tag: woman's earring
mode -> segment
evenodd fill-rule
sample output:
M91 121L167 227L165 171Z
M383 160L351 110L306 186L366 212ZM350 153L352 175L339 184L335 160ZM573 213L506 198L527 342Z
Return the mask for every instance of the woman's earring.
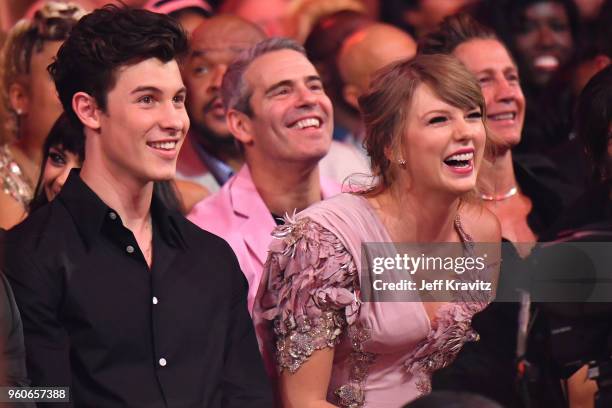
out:
M400 165L398 166L405 167L406 163L407 162L403 159L400 159L396 162Z

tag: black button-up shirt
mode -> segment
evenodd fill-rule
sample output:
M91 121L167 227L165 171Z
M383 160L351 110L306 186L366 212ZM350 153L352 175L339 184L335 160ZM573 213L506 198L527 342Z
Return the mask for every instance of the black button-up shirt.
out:
M56 200L38 210L7 234L6 261L5 271L11 282L23 318L28 371L34 386L60 385L71 387L72 403L78 406L187 407L272 407L270 392L246 304L247 284L233 252L225 241L196 227L179 214L168 211L154 195L151 208L153 224L153 263L150 271L132 232L123 226L119 215L105 204L73 171Z

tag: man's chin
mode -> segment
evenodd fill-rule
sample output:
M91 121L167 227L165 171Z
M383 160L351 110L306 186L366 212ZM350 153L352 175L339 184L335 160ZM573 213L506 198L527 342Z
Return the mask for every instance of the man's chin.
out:
M203 144L207 144L217 146L234 145L234 137L225 126L210 126L198 124L192 124L192 132L195 133L198 141Z

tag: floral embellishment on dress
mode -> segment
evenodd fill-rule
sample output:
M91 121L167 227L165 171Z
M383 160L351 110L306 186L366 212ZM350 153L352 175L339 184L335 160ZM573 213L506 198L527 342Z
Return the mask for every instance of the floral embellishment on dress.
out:
M355 321L358 304L354 296L354 287L357 273L353 260L336 236L308 218L297 219L287 216L285 225L277 227L272 234L278 241L273 242L268 260L265 267L270 270L269 287L274 294L276 307L265 314L274 320L274 331L276 338L277 365L280 370L286 369L293 373L317 350L337 345L346 326Z

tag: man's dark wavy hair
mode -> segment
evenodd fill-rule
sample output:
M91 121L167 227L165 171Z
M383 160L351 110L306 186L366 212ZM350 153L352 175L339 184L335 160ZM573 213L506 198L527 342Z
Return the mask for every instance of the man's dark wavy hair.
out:
M106 111L107 95L116 83L116 73L119 68L137 63L150 58L156 58L164 62L179 59L186 54L188 47L188 40L181 26L173 19L168 16L144 10L107 5L85 16L76 24L68 38L59 49L56 60L47 68L53 78L64 109L75 124L82 127L72 108L72 96L78 92L85 92L94 97L101 110Z

